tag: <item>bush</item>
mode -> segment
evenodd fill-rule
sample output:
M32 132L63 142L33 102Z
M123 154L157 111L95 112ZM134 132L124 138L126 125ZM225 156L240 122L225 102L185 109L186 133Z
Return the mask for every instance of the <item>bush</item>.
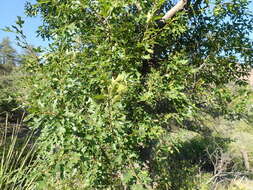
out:
M12 68L10 72L5 74L1 74L0 77L0 88L1 92L0 97L0 123L4 123L6 114L8 114L9 122L14 122L14 123L18 120L20 121L22 117L23 117L25 112L21 105L20 97L21 83L22 72L20 67L13 67L12 65ZM6 67L5 65L2 66Z
M228 109L233 95L228 85L231 81L243 85L243 77L247 75L252 59L251 43L248 39L248 31L251 30L250 17L247 12L248 1L238 1L238 3L225 3L221 1L210 2L194 1L191 7L187 5L172 18L165 20L160 18L172 7L172 1L124 1L109 0L93 1L50 1L37 1L35 5L27 4L26 11L31 17L40 13L44 23L39 29L39 35L53 40L49 51L37 56L33 54L27 61L26 67L28 74L25 82L27 89L26 104L28 108L30 125L41 132L38 158L40 163L37 170L40 174L37 185L45 185L49 188L48 180L55 182L62 180L67 183L77 176L82 176L83 183L89 189L151 189L156 187L162 189L170 188L181 189L194 188L193 175L196 171L195 166L190 167L185 159L178 160L179 169L167 162L177 160L182 155L188 157L193 156L190 152L175 145L170 148L161 146L158 141L174 128L188 127L207 136L211 134L199 125L207 114L217 118L222 115L237 115ZM201 143L193 142L188 147L192 146L201 149L193 157L197 160L204 149ZM171 149L180 149L179 154L171 154ZM182 174L185 181L173 181ZM22 27L23 21L19 18L16 27ZM233 23L237 23L240 30L234 27ZM166 159L165 165L160 161ZM158 156L154 157L153 150ZM152 161L156 162L155 169ZM17 30L21 34L23 38L23 33Z

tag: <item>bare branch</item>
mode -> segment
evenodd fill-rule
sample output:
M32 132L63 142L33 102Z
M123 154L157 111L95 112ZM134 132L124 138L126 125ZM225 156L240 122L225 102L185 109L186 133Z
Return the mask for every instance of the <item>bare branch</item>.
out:
M246 170L249 171L250 171L250 166L249 162L248 153L244 150L239 151L241 152L244 164Z
M162 18L163 21L165 21L173 17L178 11L182 10L187 3L187 0L179 0L177 4L168 11Z

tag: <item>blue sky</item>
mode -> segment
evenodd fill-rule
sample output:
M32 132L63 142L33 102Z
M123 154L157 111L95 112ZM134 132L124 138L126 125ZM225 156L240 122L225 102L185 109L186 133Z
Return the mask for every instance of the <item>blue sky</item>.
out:
M47 42L44 41L40 38L36 37L36 32L37 28L41 23L40 18L29 18L25 17L24 12L24 8L25 2L28 0L1 0L0 5L0 28L5 28L6 26L10 26L16 22L17 16L21 16L25 19L24 31L27 36L27 41L31 44L35 45L35 46L39 45L46 46ZM15 40L15 35L11 33L3 32L5 31L0 30L0 40L4 37L9 37L13 42L12 46L13 45L20 53L21 49L16 46L15 45L14 38ZM29 2L34 2L34 0L29 0Z
M5 28L3 27L9 26L15 23L17 16L22 16L25 20L25 22L24 31L28 39L28 42L36 46L40 45L45 47L46 45L47 47L47 42L44 41L40 38L36 36L36 32L37 28L41 23L41 22L40 18L29 18L25 17L24 12L24 6L26 1L33 2L36 0L1 0L0 5L0 28ZM4 37L8 37L14 42L15 36L14 34L8 33L5 32L0 30L0 40ZM253 13L253 3L251 3L250 9ZM19 52L20 50L21 52L20 48L16 47L14 43L13 44Z

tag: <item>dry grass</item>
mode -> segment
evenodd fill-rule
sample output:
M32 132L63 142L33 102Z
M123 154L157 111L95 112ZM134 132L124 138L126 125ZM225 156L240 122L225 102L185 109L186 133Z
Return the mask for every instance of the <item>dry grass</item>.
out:
M21 189L19 190L25 189L27 190L32 189L32 183L33 179L31 177L28 181L27 176L31 171L36 164L34 160L35 152L35 145L32 140L33 136L33 133L26 134L26 137L23 136L19 137L21 126L19 123L14 126L9 126L6 118L6 123L4 128L0 128L2 132L0 136L0 189L12 190L17 189Z

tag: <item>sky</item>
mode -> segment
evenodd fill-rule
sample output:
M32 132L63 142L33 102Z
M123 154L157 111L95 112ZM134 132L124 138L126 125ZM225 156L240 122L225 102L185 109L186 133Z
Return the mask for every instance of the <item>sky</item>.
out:
M35 18L29 18L25 16L24 12L24 8L25 2L28 0L0 0L0 29L9 26L13 25L17 19L17 16L21 16L25 21L24 28L24 32L27 37L27 41L31 44L37 46L41 45L42 46L46 47L47 46L47 42L42 40L41 38L37 37L36 32L35 32L40 24L41 24L41 21L39 17ZM21 48L17 47L15 44L15 34L5 32L1 30L0 31L0 41L5 37L9 37L12 42L13 47L18 50L21 54ZM29 2L34 2L34 0L29 0Z
M48 43L47 42L42 40L41 38L37 37L36 32L37 28L41 23L41 21L39 17L35 18L29 18L25 17L24 12L24 6L26 1L33 2L36 0L0 0L0 29L7 27L5 26L10 26L16 22L17 16L22 16L25 21L24 29L24 33L25 33L27 37L27 41L31 44L37 46L41 46L46 47ZM4 37L9 37L13 43L12 45L20 52L22 50L16 46L14 40L15 42L15 35L10 33L6 33L6 32L0 30L0 40ZM253 1L250 6L250 10L253 11ZM253 39L253 33L251 36L252 36Z

